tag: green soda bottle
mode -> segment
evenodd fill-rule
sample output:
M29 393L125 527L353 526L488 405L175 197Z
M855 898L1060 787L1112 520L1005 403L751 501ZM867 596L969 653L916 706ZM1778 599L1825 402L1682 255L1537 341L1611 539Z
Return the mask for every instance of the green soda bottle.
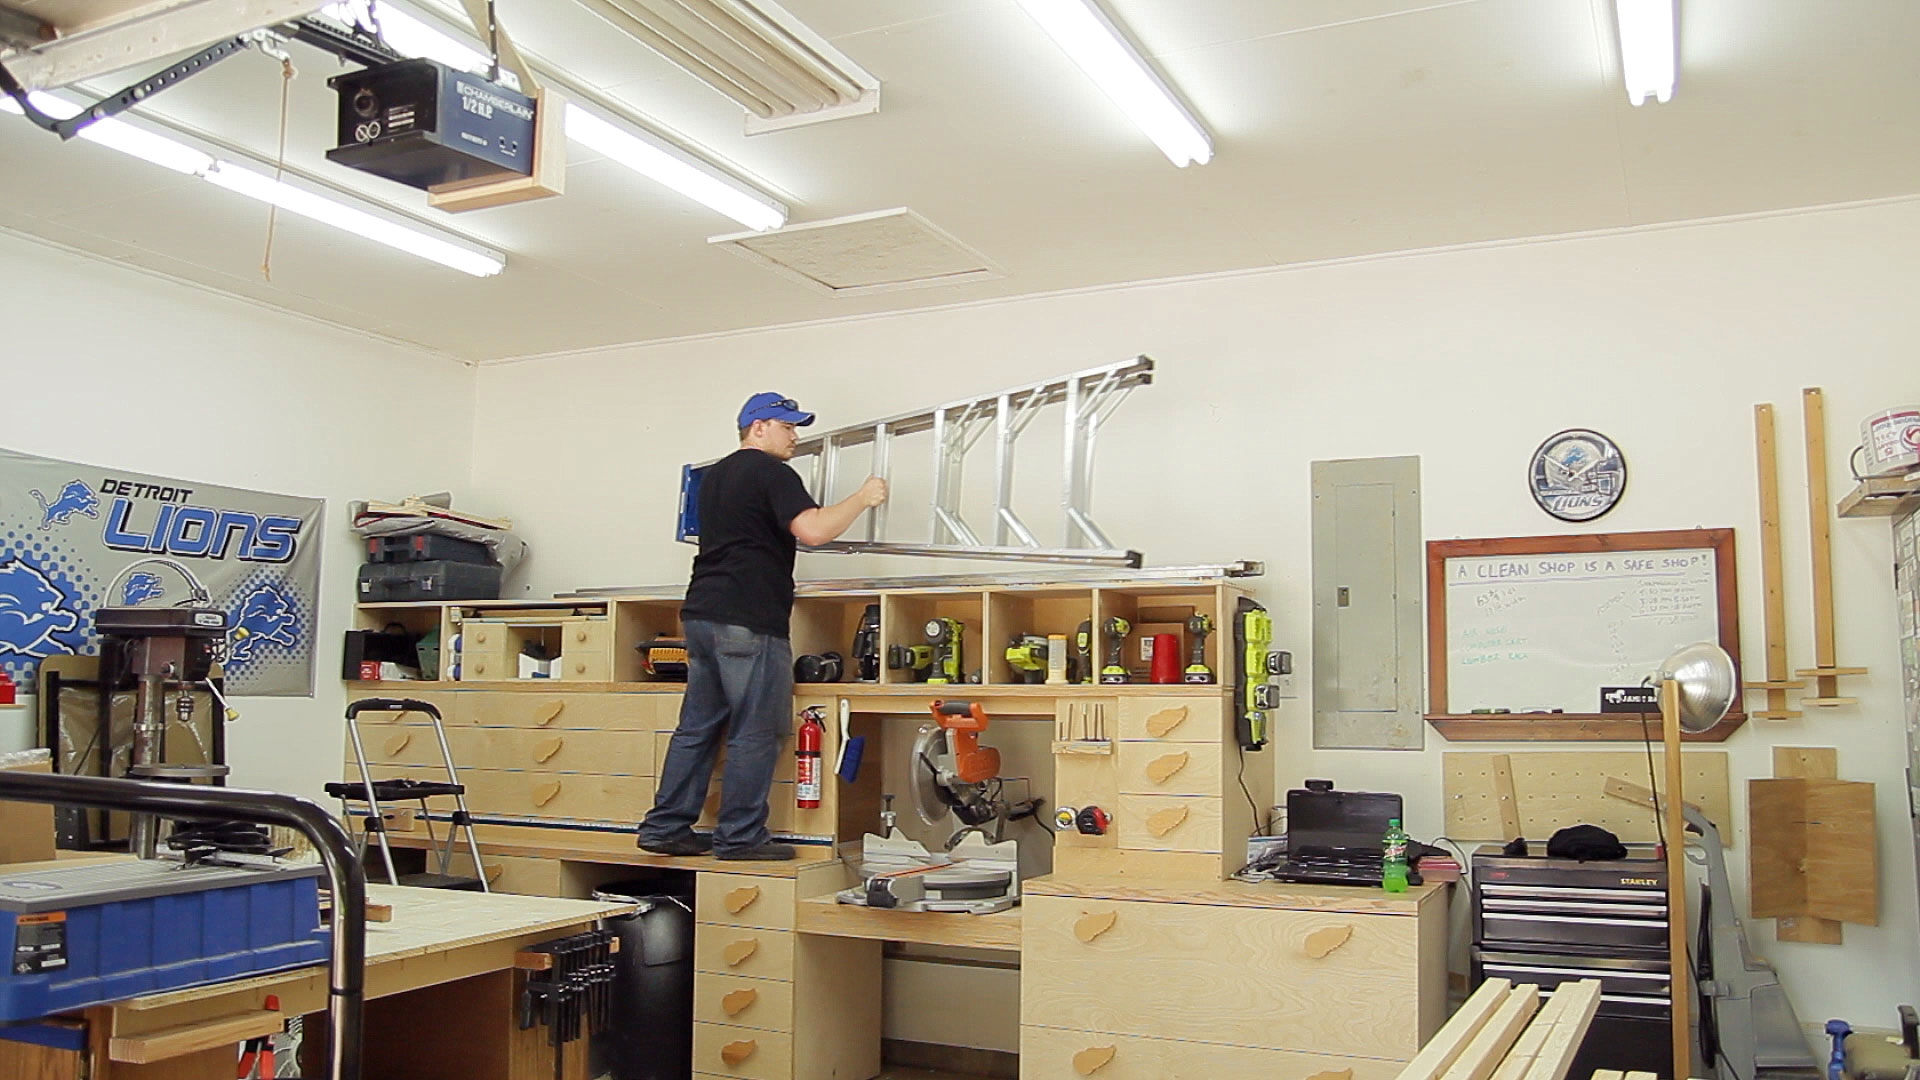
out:
M1406 892L1408 885L1408 870L1407 855L1409 840L1408 834L1403 830L1400 818L1391 818L1383 838L1383 890L1392 893Z

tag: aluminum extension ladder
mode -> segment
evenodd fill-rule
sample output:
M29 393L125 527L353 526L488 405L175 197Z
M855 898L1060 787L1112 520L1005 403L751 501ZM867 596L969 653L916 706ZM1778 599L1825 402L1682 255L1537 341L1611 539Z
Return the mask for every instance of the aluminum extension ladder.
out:
M364 829L358 839L356 855L364 860L368 835L376 838L389 883L417 887L470 890L476 883L480 892L489 892L471 815L464 799L465 788L459 781L439 709L428 702L411 699L368 698L351 702L346 711L347 726L361 782L326 784L327 793L341 800L343 816L350 824L356 816L363 817ZM366 711L399 713L421 712L430 718L446 769L448 781L373 780L358 724L358 715ZM382 803L418 801L428 831L429 849L437 855L436 870L401 876L395 870ZM427 799L447 796L456 800L444 844L435 836ZM457 830L463 832L475 875L472 879L450 873ZM365 810L354 810L354 803L364 804Z
M798 461L812 458L809 491L817 502L827 505L835 491L841 465L853 449L870 447L869 473L890 480L891 443L895 437L931 432L934 446L934 490L928 543L901 542L888 539L888 505L869 510L864 539L844 539L806 550L849 553L938 556L987 560L1030 561L1138 569L1143 563L1141 553L1116 546L1092 519L1091 506L1094 461L1098 430L1135 388L1151 384L1155 361L1143 355L1130 360L903 415L808 436L797 444L793 461L804 477L809 470ZM1063 404L1063 480L1061 497L1065 547L1045 547L1012 508L1016 444L1043 407ZM960 513L965 456L989 430L994 433L996 474L992 544L987 544ZM708 462L683 469L679 540L696 542L698 531L688 526L697 495L698 475Z

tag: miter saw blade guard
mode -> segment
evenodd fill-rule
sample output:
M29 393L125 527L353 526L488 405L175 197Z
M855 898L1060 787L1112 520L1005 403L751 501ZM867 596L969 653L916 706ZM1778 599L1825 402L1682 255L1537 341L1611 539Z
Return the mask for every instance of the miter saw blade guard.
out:
M941 825L952 815L968 826L982 826L998 817L1002 808L995 796L999 785L997 778L976 782L961 780L951 731L939 726L926 723L919 730L912 748L913 768L912 798L919 817L927 825Z

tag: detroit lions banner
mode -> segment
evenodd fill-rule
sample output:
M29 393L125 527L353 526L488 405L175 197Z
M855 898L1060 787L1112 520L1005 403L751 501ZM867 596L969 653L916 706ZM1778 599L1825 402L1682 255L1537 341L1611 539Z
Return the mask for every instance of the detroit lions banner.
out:
M231 627L224 669L228 694L302 697L313 693L321 528L325 501L209 485L49 459L0 449L0 667L27 691L34 687L40 661L52 655L98 653L92 615L100 606L202 604L226 610Z

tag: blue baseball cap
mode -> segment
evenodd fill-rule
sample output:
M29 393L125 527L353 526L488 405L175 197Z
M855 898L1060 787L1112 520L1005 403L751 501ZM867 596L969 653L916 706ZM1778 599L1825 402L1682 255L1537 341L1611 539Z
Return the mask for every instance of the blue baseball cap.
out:
M737 426L743 428L761 420L783 421L799 426L810 426L815 420L814 414L800 410L797 402L776 392L761 392L750 397L739 412Z

